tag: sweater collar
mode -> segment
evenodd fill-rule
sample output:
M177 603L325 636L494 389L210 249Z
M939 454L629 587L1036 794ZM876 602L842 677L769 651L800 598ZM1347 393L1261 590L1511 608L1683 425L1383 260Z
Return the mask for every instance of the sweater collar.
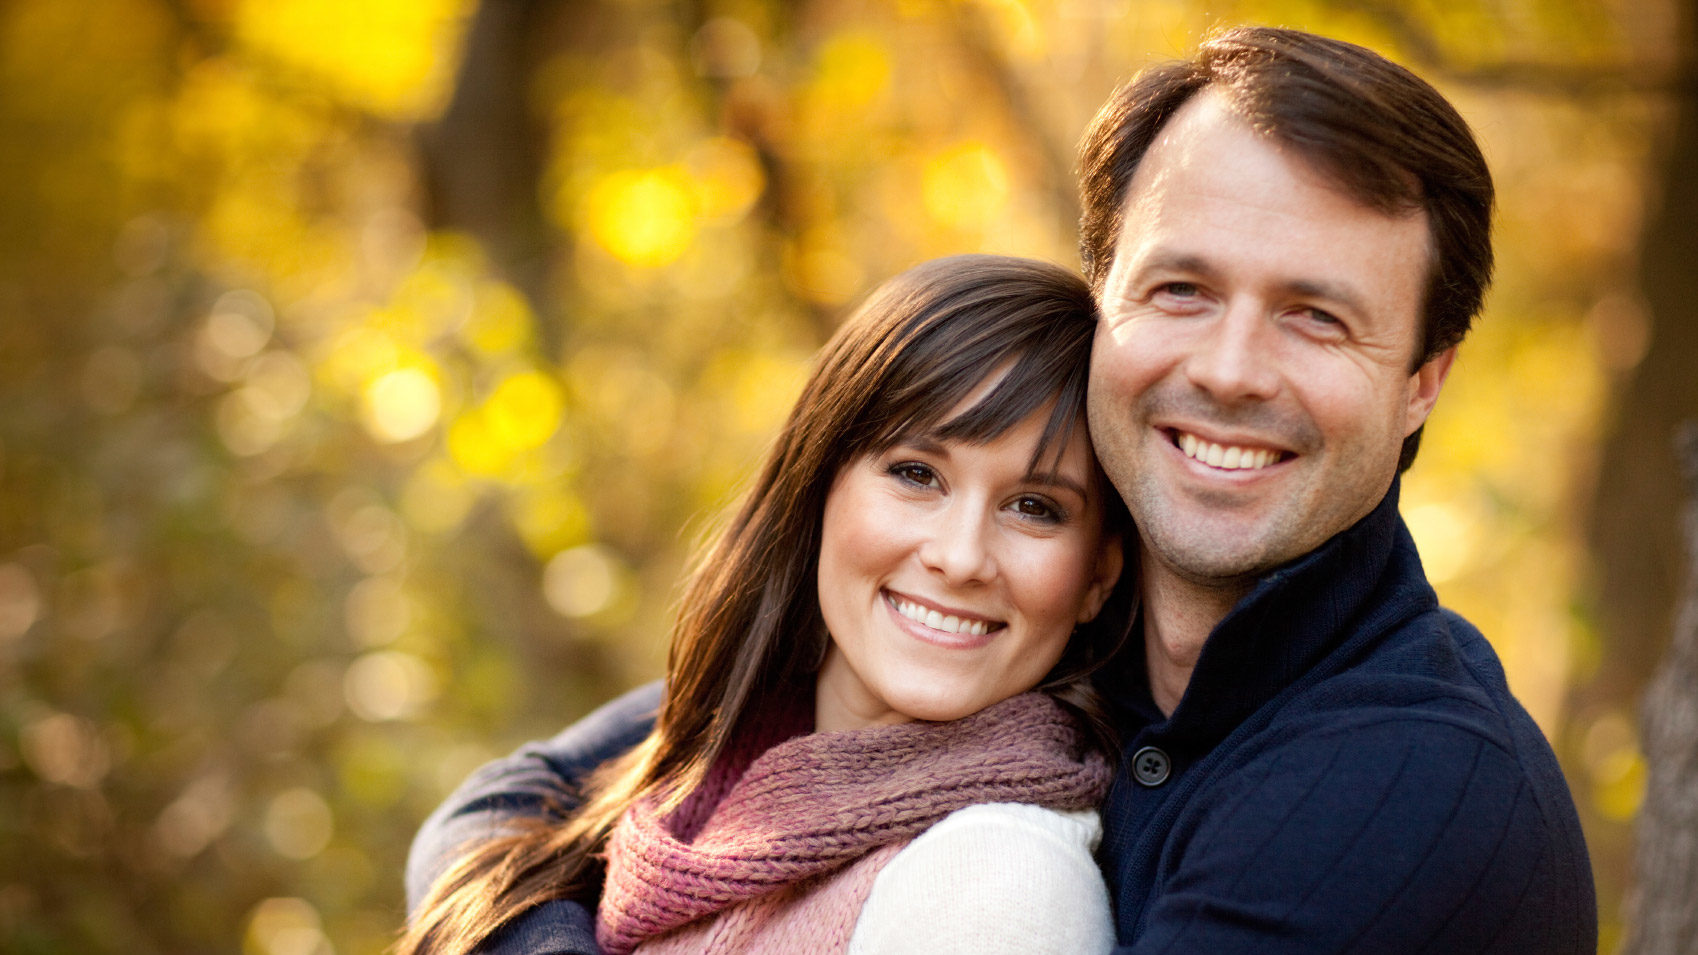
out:
M1179 706L1165 719L1151 701L1140 642L1135 642L1112 696L1131 725L1157 724L1168 738L1207 745L1217 742L1254 712L1292 686L1318 678L1333 669L1326 662L1345 660L1401 621L1438 605L1423 573L1415 546L1397 510L1400 483L1398 479L1372 512L1307 555L1262 576L1251 590L1209 634Z
M1028 692L948 723L915 722L841 732L805 734L780 742L756 757L683 838L677 815L663 815L653 800L639 800L616 825L609 842L606 882L598 913L598 936L608 952L627 952L641 940L835 870L880 847L906 841L957 809L980 803L1022 802L1063 810L1094 808L1107 790L1111 773L1102 755L1087 749L1073 718L1052 697Z

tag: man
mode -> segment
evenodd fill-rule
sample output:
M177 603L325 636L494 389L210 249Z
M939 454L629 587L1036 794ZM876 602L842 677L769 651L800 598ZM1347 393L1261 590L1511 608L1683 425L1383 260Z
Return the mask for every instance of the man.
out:
M1293 30L1240 29L1210 40L1191 61L1148 69L1105 105L1083 142L1083 260L1103 311L1091 369L1090 428L1097 451L1139 526L1143 650L1102 680L1125 744L1123 765L1106 803L1100 860L1115 901L1119 952L1594 952L1597 940L1590 870L1572 801L1547 742L1508 691L1492 649L1467 622L1439 607L1396 509L1397 476L1408 464L1490 276L1491 180L1467 126L1432 88L1375 53ZM481 771L426 824L408 868L415 903L460 842L536 805L645 733L653 689L629 695L558 737ZM497 938L502 951L586 951L587 914L563 901L536 908Z

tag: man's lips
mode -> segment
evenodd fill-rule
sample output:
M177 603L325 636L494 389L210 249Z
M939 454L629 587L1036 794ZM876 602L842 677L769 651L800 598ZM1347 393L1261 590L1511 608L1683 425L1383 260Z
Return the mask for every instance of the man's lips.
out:
M958 612L947 612L928 606L908 597L889 591L885 591L885 599L899 615L934 630L950 633L980 636L1007 626L1002 622Z
M1259 470L1287 459L1292 454L1275 448L1220 443L1209 440L1190 432L1176 429L1168 429L1170 440L1185 456L1219 470Z

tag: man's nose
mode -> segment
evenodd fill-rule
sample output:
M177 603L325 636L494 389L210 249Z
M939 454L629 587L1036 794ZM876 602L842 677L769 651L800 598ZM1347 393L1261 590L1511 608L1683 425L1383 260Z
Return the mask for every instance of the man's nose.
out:
M996 562L992 543L993 529L988 526L991 519L977 503L963 500L952 504L935 515L929 523L919 553L922 564L954 585L988 581L996 575Z
M1279 378L1271 337L1272 321L1265 307L1254 299L1234 300L1211 324L1210 329L1198 339L1186 362L1185 370L1190 382L1223 402L1268 399L1278 390Z

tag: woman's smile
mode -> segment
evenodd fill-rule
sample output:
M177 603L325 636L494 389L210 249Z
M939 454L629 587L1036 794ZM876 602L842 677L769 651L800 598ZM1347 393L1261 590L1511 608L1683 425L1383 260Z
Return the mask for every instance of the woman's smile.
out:
M927 631L955 636L984 637L1007 627L1003 622L974 616L960 611L943 611L918 600L885 590L882 595L895 614ZM988 641L941 641L946 645L976 646ZM921 633L921 639L932 639L929 633Z

